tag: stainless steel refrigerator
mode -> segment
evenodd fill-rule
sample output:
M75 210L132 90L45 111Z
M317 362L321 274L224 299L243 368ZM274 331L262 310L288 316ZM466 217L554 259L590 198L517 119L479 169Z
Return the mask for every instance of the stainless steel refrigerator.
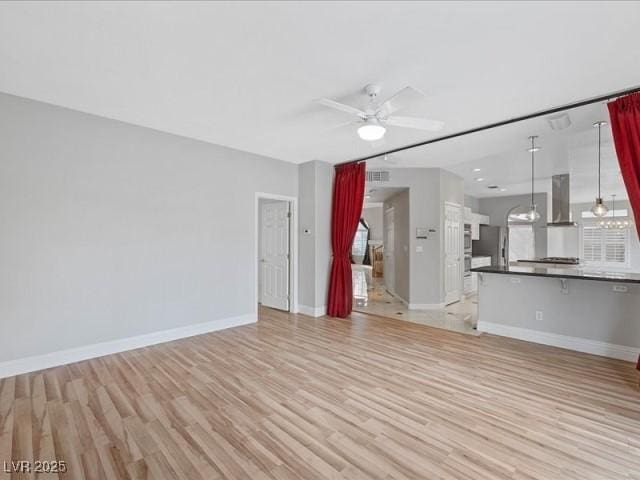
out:
M479 240L472 241L472 252L473 256L491 256L492 266L507 266L509 261L508 256L509 249L508 240L508 229L505 227L491 226L480 225Z

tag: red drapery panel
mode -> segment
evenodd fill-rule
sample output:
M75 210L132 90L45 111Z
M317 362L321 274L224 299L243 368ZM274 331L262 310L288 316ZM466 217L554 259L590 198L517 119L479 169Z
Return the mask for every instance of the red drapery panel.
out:
M634 93L617 99L608 104L614 143L622 175L635 221L635 225L639 236L640 234L640 93ZM640 356L637 363L637 369L640 370Z
M352 311L352 300L353 292L350 253L362 211L364 198L366 165L363 161L359 163L336 166L333 195L332 214L332 242L333 256L329 288L327 315L343 318L347 317Z

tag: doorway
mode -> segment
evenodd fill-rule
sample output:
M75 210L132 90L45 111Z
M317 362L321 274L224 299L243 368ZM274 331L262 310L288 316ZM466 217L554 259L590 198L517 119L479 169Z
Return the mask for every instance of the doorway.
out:
M257 267L256 304L275 309L291 312L295 312L296 301L295 297L296 273L296 257L297 253L295 235L295 199L291 198L265 194L259 194L256 198L256 255Z

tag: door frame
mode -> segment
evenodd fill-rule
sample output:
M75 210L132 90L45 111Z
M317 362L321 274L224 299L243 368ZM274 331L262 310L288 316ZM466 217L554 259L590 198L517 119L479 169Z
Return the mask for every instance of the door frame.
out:
M254 310L257 315L258 310L259 292L259 277L260 273L259 256L260 203L260 199L285 201L289 203L291 215L289 225L289 243L290 247L289 276L289 293L290 297L289 306L289 312L294 313L298 313L298 210L297 197L266 193L264 192L255 192L254 219L254 258L253 262L254 266Z
M385 290L393 296L397 296L396 291L395 252L396 248L395 235L395 208L392 206L386 209L383 209L383 247L386 252L387 249L388 242L387 233L388 228L387 221L387 214L393 214L394 223L393 221L394 228L393 233L394 236L393 243L394 248L393 253L393 270L392 272L388 269L385 261L386 253L384 254L383 261L383 277L385 281ZM387 284L390 275L393 280L393 287L391 290Z

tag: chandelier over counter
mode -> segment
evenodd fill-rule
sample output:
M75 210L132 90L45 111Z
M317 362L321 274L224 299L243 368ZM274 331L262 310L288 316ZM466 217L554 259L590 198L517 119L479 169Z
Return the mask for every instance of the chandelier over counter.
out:
M616 219L615 200L616 195L612 195L612 211L611 209L612 216L611 220L604 221L604 220L600 221L598 225L602 228L607 229L625 229L629 227L630 223L628 220L620 218L621 219Z

